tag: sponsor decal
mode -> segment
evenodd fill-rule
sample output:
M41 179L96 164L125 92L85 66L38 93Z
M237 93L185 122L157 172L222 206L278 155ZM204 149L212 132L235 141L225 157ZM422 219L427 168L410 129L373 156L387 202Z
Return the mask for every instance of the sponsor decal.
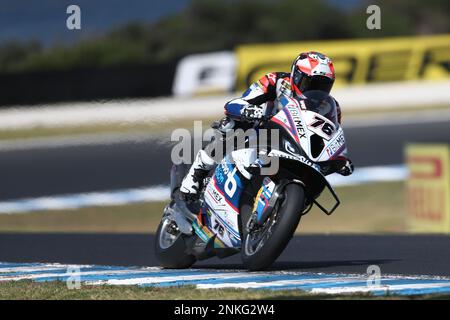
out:
M228 175L230 171L229 166L228 168L228 163L226 162L222 162L221 165L222 170L225 175Z
M320 167L316 164L314 163L310 160L303 156L296 156L286 153L282 151L276 150L275 149L270 151L269 156L276 156L289 159L296 160L301 162L309 166L318 171L320 171Z
M300 111L298 107L293 105L287 105L287 109L288 109L290 114L292 118L298 134L299 138L306 138L306 134L304 129L303 126L302 120L300 115Z
M212 191L212 194L211 194L213 197L217 202L221 202L222 200L222 196L214 189L210 190Z
M309 166L314 167L314 163L303 156L299 156L298 159L303 163L307 164Z
M288 97L291 93L291 87L290 82L284 79L280 82L279 91L279 96L277 97L285 96L287 95Z
M326 149L326 151L329 157L331 157L345 144L345 140L344 135L342 132Z
M329 140L331 136L334 132L335 130L335 126L329 120L322 116L316 113L313 119L313 122L308 125L309 129L319 135L323 137L327 140Z
M293 58L297 56L301 47L303 51L315 50L325 53L333 60L334 68L338 70L335 85L339 86L366 83L417 80L421 79L430 80L448 79L450 75L450 34L414 37L401 37L370 40L317 41L253 45L244 45L236 47L237 67L237 90L244 90L261 76L275 70L290 70ZM392 66L395 57L396 72L392 72Z
M285 148L289 153L296 154L296 150L295 149L289 141L285 140Z
M222 166L218 166L215 172L215 176L216 180L220 186L221 185L224 183L225 179L224 173L223 172L223 168Z
M450 233L450 148L446 145L415 144L406 146L406 157L410 174L407 184L408 198L408 219L410 231L415 232L425 232Z
M214 219L213 222L214 220L212 227L214 231L216 231L221 238L223 238L225 230L226 230L224 226L222 225L218 219Z
M172 89L174 95L183 97L217 93L231 92L235 84L236 74L236 68L237 60L234 52L228 51L222 51L200 54L188 55L180 60L177 66Z

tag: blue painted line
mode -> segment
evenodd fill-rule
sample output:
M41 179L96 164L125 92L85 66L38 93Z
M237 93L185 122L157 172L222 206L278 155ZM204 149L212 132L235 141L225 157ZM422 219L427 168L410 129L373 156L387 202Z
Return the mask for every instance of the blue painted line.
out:
M362 280L356 281L324 282L320 283L298 284L288 284L281 286L262 286L257 288L256 290L262 289L279 290L289 290L296 289L308 291L310 290L319 288L330 289L338 287L348 287L346 288L365 286L367 281L363 279ZM444 282L441 280L434 280L436 279L425 280L415 279L417 280L405 279L388 279L380 282L381 287L389 285L418 285L422 284L439 283ZM402 294L418 294L424 290L431 292L445 292L450 291L450 287L438 287L436 288L412 289L400 289L388 290L388 292L399 294L401 292L405 292ZM370 293L374 294L378 294L385 295L387 291L386 289L379 290L373 289ZM450 285L450 282L447 283Z
M36 263L7 263L4 262L0 263L0 272L2 268L7 268L24 267L36 267L41 266L44 264Z
M218 270L192 269L188 270L154 269L149 270L137 267L99 266L79 266L81 272L95 272L92 275L80 275L81 282L91 282L113 280L131 280L139 286L166 287L180 287L186 285L218 285L226 283L236 287L243 283L256 283L259 287L251 287L250 290L259 290L263 289L276 290L291 290L296 289L308 292L318 289L330 289L343 288L343 293L352 293L351 288L360 287L365 288L367 281L363 275L343 274L319 274L307 272L273 273L252 273L235 270ZM398 295L439 294L450 294L450 279L443 278L394 277L385 276L380 283L381 288L375 287L367 293L378 295L386 295L393 294ZM33 280L37 282L58 281L65 281L74 274L67 274L66 266L34 263L0 263L0 268L19 268L24 267L29 268L38 267L42 270L0 272L0 278L29 275L38 275ZM155 283L139 283L139 279L150 277L155 279ZM181 279L176 277L184 277L193 275L199 276L201 279ZM415 286L411 287L392 289L393 285ZM273 281L282 281L287 282L279 285L274 285ZM234 278L222 277L223 274L238 276ZM307 281L307 283L289 283L289 281ZM437 287L427 288L429 284L437 284ZM106 272L105 274L94 274L97 272ZM117 271L124 272L119 274L112 274ZM387 286L388 290L383 287Z
M371 294L378 295L394 294L399 295L416 295L437 294L443 294L447 293L450 294L450 287L441 287L443 288L439 288L409 289L394 290L384 291L375 291Z
M309 280L313 281L331 277L336 278L336 276L332 275L318 275L312 274L290 275L286 275L274 274L272 275L260 275L262 276L255 275L253 276L251 275L244 277L229 278L229 279L220 278L200 280L183 280L177 281L177 285L202 284L219 284L228 283L232 284L235 283L258 282L261 284L267 283L267 287L276 288L279 286L271 286L270 283L274 281L279 281L300 280L305 281ZM167 287L173 285L168 282L163 282L156 285L156 286ZM303 286L307 284L296 284L296 286ZM328 282L332 283L336 284L336 282ZM147 286L147 284L143 284L143 286ZM149 285L154 286L154 283ZM365 283L365 279L363 282Z
M92 206L122 205L126 204L143 202L158 201L164 201L170 199L170 188L167 186L154 186L147 188L140 188L87 193L73 194L58 196L52 196L36 198L28 198L24 199L0 202L0 214L11 214L60 209L61 210L74 209Z
M176 277L193 275L206 276L214 275L216 273L221 273L219 274L228 273L233 274L233 272L225 272L216 270L212 272L208 271L207 272L198 270L181 271L163 270L144 272L134 272L138 269L116 268L110 270L112 271L125 271L129 270L129 273L117 274L109 274L86 275L80 274L80 281L103 281L113 279L134 279L150 277L160 278L169 277ZM32 279L35 281L48 281L59 280L63 281L68 279L72 275L67 274L65 270L59 270L59 272L50 272L48 269L43 271L23 272L19 272L12 274L13 276L31 274L42 274L42 276ZM105 271L105 268L83 268L79 271L86 272ZM56 274L54 273L60 274L56 276L52 275L47 276L47 274ZM198 281L197 279L192 281Z
M130 273L122 274L112 274L84 275L80 275L80 281L104 281L113 279L116 280L131 279L135 279L151 277L159 278L163 279L165 277L172 277L193 275L206 276L210 276L212 273L180 273L180 272L157 274L152 272L148 273L134 273L130 269ZM44 275L43 277L38 277L32 280L39 281L51 281L54 279L63 281L68 279L71 275L67 274L63 274L60 276L52 276L48 277ZM183 282L195 282L199 280L187 280ZM175 280L171 280L166 283L172 283L176 282Z

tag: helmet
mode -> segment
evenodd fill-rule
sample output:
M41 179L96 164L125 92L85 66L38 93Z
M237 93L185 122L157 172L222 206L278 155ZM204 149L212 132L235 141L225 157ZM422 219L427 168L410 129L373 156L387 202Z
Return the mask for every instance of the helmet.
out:
M335 74L333 64L330 58L318 52L311 51L309 52L301 53L294 61L292 66L290 78L292 90L295 94L300 95L305 91L314 90L321 90L329 93L333 85L335 78Z

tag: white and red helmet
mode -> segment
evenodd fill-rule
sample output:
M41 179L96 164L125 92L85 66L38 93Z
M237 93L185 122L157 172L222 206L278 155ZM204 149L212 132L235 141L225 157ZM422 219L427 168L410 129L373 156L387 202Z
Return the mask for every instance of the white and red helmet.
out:
M335 78L335 74L332 61L329 57L317 52L311 51L302 53L294 60L291 72L291 84L294 94L301 95L304 91L315 90L325 91L329 93L333 85Z

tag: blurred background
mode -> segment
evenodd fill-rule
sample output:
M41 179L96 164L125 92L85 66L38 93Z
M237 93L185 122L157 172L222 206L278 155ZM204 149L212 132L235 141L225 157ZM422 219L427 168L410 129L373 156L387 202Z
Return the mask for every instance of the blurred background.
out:
M357 169L352 177L330 176L342 201L341 207L329 218L316 209L302 219L298 232L305 233L400 233L413 231L411 219L430 219L429 210L439 212L439 220L432 216L434 231L448 232L450 228L448 158L439 156L443 170L432 187L443 192L442 198L430 200L410 182L405 147L412 143L440 143L445 148L450 139L450 2L443 0L340 1L266 0L168 0L164 1L142 0L76 0L0 0L0 232L154 232L169 194L168 190L172 131L177 128L193 129L193 120L201 121L205 128L222 116L224 103L242 93L250 83L268 71L289 71L292 60L302 51L318 50L334 59L337 79L333 94L342 106L343 120L349 151ZM378 5L380 28L371 29L368 20L376 11L367 11L370 5ZM79 7L79 28L69 29L67 24L76 21L75 12L67 9L71 4ZM425 166L416 170L434 170Z

